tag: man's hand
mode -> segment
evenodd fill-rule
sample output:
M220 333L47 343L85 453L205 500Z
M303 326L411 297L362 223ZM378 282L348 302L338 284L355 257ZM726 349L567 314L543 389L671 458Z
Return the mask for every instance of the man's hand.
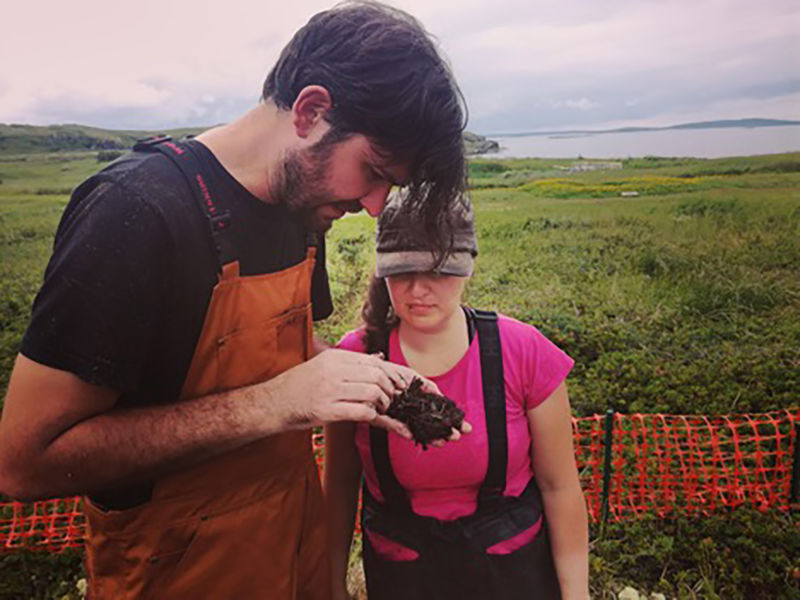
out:
M289 424L299 427L309 427L337 421L367 422L396 433L411 440L411 433L404 424L384 415L396 392L406 389L414 378L421 377L428 392L440 393L435 383L420 376L410 368L385 361L378 357L343 350L333 349L323 352L306 362L282 374L269 382L274 391L275 397L283 399L289 404ZM454 430L451 440L458 439L460 433ZM465 423L464 434L471 428Z

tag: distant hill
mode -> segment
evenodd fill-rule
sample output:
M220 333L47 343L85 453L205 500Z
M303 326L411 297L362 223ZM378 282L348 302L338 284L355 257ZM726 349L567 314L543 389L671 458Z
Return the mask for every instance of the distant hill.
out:
M137 139L163 133L178 138L199 133L206 128L187 128L162 131L109 130L74 124L46 126L39 126L12 124L0 124L0 154L10 154L86 150L130 149Z
M718 120L686 123L661 127L628 127L600 130L572 130L544 131L513 133L502 133L488 134L500 137L543 136L560 135L578 135L656 131L676 129L702 129L725 128L748 128L782 126L793 126L800 125L800 121L756 118L747 118L732 120Z
M45 126L38 126L15 124L0 124L0 155L66 151L130 149L138 139L159 134L167 134L177 139L190 135L196 135L208 127L161 130L110 130L74 124ZM467 154L479 154L498 149L498 144L479 135L466 131L464 137Z
M742 127L749 128L760 127L783 126L800 125L800 121L786 120L769 119L749 118L751 119L723 120L697 122L675 125L665 129L693 129L716 128L733 128Z
M500 147L498 142L489 139L483 136L467 131L465 131L463 135L466 152L470 155L482 154L490 152L498 151Z

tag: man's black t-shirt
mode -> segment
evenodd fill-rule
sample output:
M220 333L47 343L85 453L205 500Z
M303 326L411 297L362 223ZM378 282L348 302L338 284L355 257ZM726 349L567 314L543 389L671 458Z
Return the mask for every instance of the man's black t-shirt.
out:
M176 402L199 338L212 291L218 277L219 263L207 220L181 171L161 153L133 152L115 162L77 187L61 219L42 287L34 302L31 322L22 342L21 353L34 361L76 374L83 380L120 391L117 407L131 407ZM243 276L276 272L303 261L310 237L302 222L284 207L264 204L236 181L201 142L189 141L205 179L220 206L231 212L231 225L226 231ZM320 238L312 281L312 300L314 320L324 319L333 312L325 264L324 240ZM120 507L146 499L150 486L112 490L98 498L105 505Z

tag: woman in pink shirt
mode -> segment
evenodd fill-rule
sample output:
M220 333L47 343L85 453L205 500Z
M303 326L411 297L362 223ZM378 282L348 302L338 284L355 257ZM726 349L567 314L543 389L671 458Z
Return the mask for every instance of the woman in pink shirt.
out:
M378 220L376 273L363 312L365 326L343 337L338 348L361 352L382 352L388 361L408 366L431 381L464 411L467 424L446 443L439 443L425 450L410 440L366 424L338 423L327 426L325 479L335 600L347 599L345 580L360 481L364 478L362 519L364 564L369 600L526 599L588 599L588 531L585 505L575 465L569 403L564 381L574 362L533 327L502 315L461 307L461 295L472 272L477 249L473 212L466 198L444 226L443 234L453 236L449 255L437 261L400 196L394 196Z

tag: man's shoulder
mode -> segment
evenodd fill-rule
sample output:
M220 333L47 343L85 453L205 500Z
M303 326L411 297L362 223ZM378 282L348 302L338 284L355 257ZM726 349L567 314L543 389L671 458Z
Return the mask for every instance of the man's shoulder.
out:
M153 202L165 196L185 195L191 192L183 181L184 177L168 158L156 152L133 151L124 155L82 183L75 191L86 195L100 188L107 190L115 190L118 194L140 199L146 202Z
M73 192L63 214L57 238L87 218L101 222L106 226L115 226L118 220L120 226L130 226L132 218L146 220L166 230L195 226L196 219L186 218L187 212L199 212L192 206L194 202L191 191L179 170L170 163L169 159L159 154L148 152L130 152L107 166L81 183Z

